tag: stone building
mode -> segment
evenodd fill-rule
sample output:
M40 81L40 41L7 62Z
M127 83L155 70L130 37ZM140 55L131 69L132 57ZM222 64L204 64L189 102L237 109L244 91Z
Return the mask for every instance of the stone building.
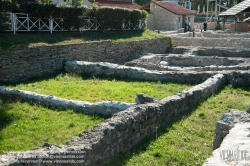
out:
M148 16L147 25L149 29L154 30L166 30L170 31L177 30L184 27L183 22L186 17L189 22L190 22L191 26L191 28L194 22L194 18L195 12L192 11L172 2L158 1L152 1L142 7L141 9L148 11Z

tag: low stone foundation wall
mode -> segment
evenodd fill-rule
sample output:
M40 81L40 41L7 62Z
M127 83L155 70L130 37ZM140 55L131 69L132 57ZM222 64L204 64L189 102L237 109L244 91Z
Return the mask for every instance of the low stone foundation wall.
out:
M171 36L171 41L172 39L173 46L196 46L207 47L205 46L214 47L233 47L237 49L249 49L250 41L250 39L248 38L226 38L228 39L222 38L209 38L191 37L185 37Z
M235 47L212 47L208 46L204 47L200 46L195 47L193 46L176 46L168 49L168 53L177 54L191 54L201 56L209 56L214 57L212 56L225 57L232 57L249 58L250 56L250 48L238 49Z
M5 82L11 82L25 80L34 77L38 77L51 75L62 71L64 62L68 60L77 60L95 62L107 62L118 63L129 60L133 59L139 55L146 52L159 53L165 53L170 45L170 37L162 37L160 38L150 39L121 42L103 41L97 42L85 42L78 44L54 45L39 47L18 49L12 50L0 50L0 83Z
M109 63L97 62L74 61L67 61L65 64L65 71L71 73L78 73L86 75L101 76L109 77L122 78L126 78L138 80L156 81L169 82L181 83L198 84L204 81L208 78L215 74L214 72L198 72L192 71L188 72L166 71L158 71L148 70L144 68L136 67L132 67L114 64Z
M194 34L192 33L194 32L179 33L175 33L169 34L170 36L181 37L195 37L212 38L221 38L225 39L226 37L226 39L241 38L250 38L250 34L248 33L241 33L243 32L239 33L231 32L215 31L202 31L202 33L199 29L195 29Z
M71 73L77 73L85 75L102 76L108 77L123 78L127 78L137 80L155 81L170 82L190 84L198 84L204 81L208 78L219 73L223 74L226 79L226 83L230 83L237 87L245 87L249 86L250 82L250 73L247 71L201 71L203 72L195 71L164 71L148 70L144 68L126 66L108 63L99 62L95 62L73 61L67 61L65 64L65 71Z
M200 51L194 51L194 49L188 51L192 52L192 56L187 52L181 55L179 54L149 54L139 57L141 58L135 59L124 64L126 66L141 67L149 70L168 71L184 71L182 72L191 71L230 71L245 70L249 70L250 68L250 59L248 58L232 58L213 56L199 56L195 55ZM182 51L181 48L180 51Z
M205 48L199 48L199 50L197 52L198 55L203 56L211 56L228 57L243 57L250 58L250 49L244 48L244 50L240 49L238 49L235 47L209 47Z
M109 117L115 113L122 111L130 107L135 104L121 102L109 101L93 103L86 102L82 101L72 100L65 99L52 96L43 95L27 91L15 90L13 90L6 88L0 86L0 98L8 99L12 101L14 100L23 101L27 102L31 104L39 104L48 107L62 110L63 109L71 109L75 111L84 113L85 114L96 114L101 115L105 117Z
M9 153L0 156L1 161L4 165L8 165L12 164L18 166L24 165L31 166L50 166L54 165L61 166L65 165L70 166L83 165L88 166L98 166L102 165L118 155L121 152L128 150L147 136L156 132L156 128L164 125L185 113L187 113L201 102L222 88L225 84L225 78L222 74L218 74L211 77L204 82L190 89L180 92L173 96L165 98L154 103L150 103L133 106L121 112L115 114L110 118L95 126L93 130L84 132L75 137L65 145L59 146L53 145L46 143L43 148L21 153Z
M232 33L228 32L226 32L220 31L222 32L218 31L220 32L213 31L210 31L202 33L202 36L206 38L230 38L228 39L233 38L250 38L250 33L241 33L243 32L239 33L231 32Z

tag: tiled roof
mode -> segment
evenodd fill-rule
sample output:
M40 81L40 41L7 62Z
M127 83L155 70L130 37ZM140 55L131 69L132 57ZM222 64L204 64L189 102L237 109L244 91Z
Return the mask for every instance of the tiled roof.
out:
M125 8L132 9L136 9L140 10L141 7L143 7L133 2L128 2L114 1L100 0L96 0L94 1L98 3L98 6L103 6L116 7Z
M231 16L236 15L241 12L249 8L250 8L250 0L246 0L244 1L240 2L242 3L237 4L231 8L227 10L226 11L221 13L221 14L218 15L221 16Z
M155 1L152 1L152 2L173 13L177 15L193 15L196 13L179 5L173 2L156 1Z

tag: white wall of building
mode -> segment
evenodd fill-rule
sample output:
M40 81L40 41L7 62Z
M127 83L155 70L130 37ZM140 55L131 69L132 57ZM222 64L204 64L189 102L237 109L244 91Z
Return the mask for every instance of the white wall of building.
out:
M177 15L159 6L154 3L151 3L150 6L150 12L153 14L149 14L148 21L147 19L148 24L148 28L152 30L166 30L170 31L177 30L183 27L183 16L181 15ZM192 26L194 22L194 16L192 15L187 15L184 17L189 18L191 25Z

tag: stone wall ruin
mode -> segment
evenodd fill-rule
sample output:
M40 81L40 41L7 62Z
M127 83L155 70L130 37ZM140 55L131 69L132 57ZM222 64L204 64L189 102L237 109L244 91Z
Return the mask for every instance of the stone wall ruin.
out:
M76 57L70 57L68 58L52 57L52 61L49 65L59 64L58 70L65 69L66 72L75 72L82 74L97 76L127 78L139 80L188 83L199 84L192 88L177 93L176 95L162 99L158 101L149 99L150 103L138 104L132 106L120 112L115 113L112 117L95 126L93 130L84 132L73 138L64 145L56 145L45 143L43 147L25 152L11 152L0 156L0 164L5 165L25 165L30 166L39 165L50 166L55 165L60 166L69 165L86 165L97 166L102 165L115 157L120 153L128 150L149 135L155 133L157 127L164 125L188 112L202 101L217 92L229 83L235 86L250 86L250 79L249 66L236 66L248 61L243 59L244 62L235 64L235 68L229 71L229 66L220 70L218 65L214 67L209 66L209 70L205 68L199 71L191 70L157 70L157 66L150 65L167 60L162 58L162 55L150 56L146 53L151 51L153 43L150 43L141 49L139 41L132 44L128 44L135 52L130 53L145 53L143 54L129 57L125 56L124 59L117 64L109 63L110 62L118 63L115 54L124 55L123 53L111 52L107 56L105 62L100 62L100 57L94 55L92 60L90 54L86 58L82 58L83 55L75 50L76 49L85 47L82 45L74 46L73 52L77 52ZM184 38L172 36L172 41L176 48L170 49L171 54L184 54L188 57L194 55L198 56L227 57L232 56L249 58L249 48L243 45L238 46L244 39L249 47L248 39L231 38L226 41L228 45L221 44L226 39L204 38L197 39L188 37ZM13 71L9 73L0 73L2 82L23 79L21 75L13 75ZM157 42L162 41L163 43L158 45L161 51L153 53L162 54L167 51L166 45L170 44L164 39L156 39ZM1 92L7 97L11 97L16 96L15 92L1 88ZM32 73L27 72L27 76L33 76L39 74L34 72ZM11 61L7 59L2 59L4 64ZM61 52L61 55L67 56L68 52ZM126 47L127 44L121 44L119 48ZM100 49L97 54L102 54L104 50ZM28 69L29 63L22 63L19 66L25 64ZM65 51L73 46L65 46ZM12 68L8 65L5 71ZM76 153L81 157L75 158ZM193 44L199 46L194 49ZM192 46L191 50L185 46ZM62 60L71 60L64 63ZM143 61L142 66L137 64ZM3 57L8 58L5 53ZM42 48L37 52L41 53ZM89 53L94 53L92 49ZM18 97L22 98L24 96L20 95ZM29 100L27 96L24 100ZM17 66L19 64L13 61ZM18 71L19 74L24 71ZM54 62L57 58L59 61ZM128 59L133 61L127 62ZM55 72L57 69L52 68ZM64 47L60 45L60 49ZM235 44L228 44L235 42ZM87 60L88 62L81 60Z
M104 62L119 63L133 59L139 55L146 52L159 53L165 53L170 45L170 37L161 37L159 38L151 39L137 40L125 42L99 41L85 42L77 44L54 45L39 47L25 48L21 49L5 50L0 50L0 83L7 82L15 82L32 78L36 77L41 77L56 74L62 72L64 66L64 62L68 60L76 60L94 62Z
M9 153L0 156L1 159L5 161L4 165L11 165L9 164L18 165L50 165L57 164L58 166L62 166L68 161L67 165L84 165L97 166L102 165L116 156L121 152L123 152L129 149L148 135L154 133L156 128L169 122L187 112L192 108L211 95L215 93L225 85L225 77L220 73L209 78L204 82L190 89L180 92L173 96L165 98L154 103L141 104L133 106L121 112L115 114L110 118L95 126L93 130L84 132L75 137L64 145L56 146L58 145L45 144L43 148L39 148L34 150L25 152ZM80 155L77 159L73 157L77 152ZM54 160L57 156L61 156L58 160Z

